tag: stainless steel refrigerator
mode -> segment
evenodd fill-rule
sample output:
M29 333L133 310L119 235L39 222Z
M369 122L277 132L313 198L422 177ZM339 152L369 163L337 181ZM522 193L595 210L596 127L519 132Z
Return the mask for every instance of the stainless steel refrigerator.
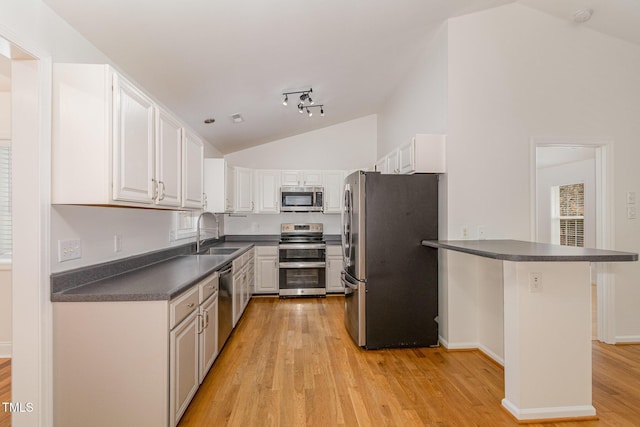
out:
M342 281L345 288L345 325L356 344L369 349L393 347L419 347L434 346L438 344L438 326L437 322L438 302L438 260L437 249L422 247L421 240L438 238L438 176L434 174L384 175L377 172L358 171L349 175L345 180L342 220L342 239L343 261Z

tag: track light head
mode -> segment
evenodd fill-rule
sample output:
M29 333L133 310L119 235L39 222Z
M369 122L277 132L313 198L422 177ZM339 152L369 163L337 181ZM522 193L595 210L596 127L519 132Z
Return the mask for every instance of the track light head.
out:
M307 99L309 104L312 105L314 104L314 102L310 96L308 95L307 94Z
M320 115L323 116L324 116L324 111L321 105L320 110Z
M307 106L306 110L309 117L313 116L312 115L312 112Z
M288 94L285 94L284 100L283 101L283 105L286 106L287 106L288 102Z
M298 104L298 109L299 113L303 113L304 109L303 111L303 104L301 103Z

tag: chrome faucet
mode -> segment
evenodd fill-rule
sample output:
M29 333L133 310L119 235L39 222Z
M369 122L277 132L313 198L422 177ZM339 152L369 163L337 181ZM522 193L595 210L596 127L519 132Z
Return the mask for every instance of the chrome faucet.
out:
M201 225L201 219L206 215L212 216L216 223L215 236L216 239L219 238L219 222L217 216L211 212L205 211L200 214L197 220L196 241L196 254L199 254L202 241L201 240L201 231L206 231L211 229L201 228L200 223Z

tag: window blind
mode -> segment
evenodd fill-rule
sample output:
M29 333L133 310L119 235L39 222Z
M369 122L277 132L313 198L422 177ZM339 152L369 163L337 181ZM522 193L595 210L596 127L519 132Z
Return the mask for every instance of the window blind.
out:
M584 183L565 185L559 187L560 209L560 245L584 247Z
M0 257L5 258L10 257L12 250L12 233L11 200L11 146L7 143L0 142Z

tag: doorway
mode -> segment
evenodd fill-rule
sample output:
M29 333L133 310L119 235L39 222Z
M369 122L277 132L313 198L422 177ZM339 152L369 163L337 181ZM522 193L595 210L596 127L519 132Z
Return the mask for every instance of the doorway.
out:
M10 414L14 424L27 426L52 425L51 408L51 308L49 286L50 178L51 108L51 58L35 49L24 48L25 44L12 39L0 29L0 55L9 63L11 99L10 103L11 177L11 313L9 321L11 325L10 349L11 363L11 401L22 403L16 408L33 408L25 411L14 411Z
M584 190L583 221L576 220L578 216L571 217L567 222L573 225L578 222L585 228L578 233L583 240L584 246L605 249L611 248L612 230L611 226L612 214L610 201L612 197L612 142L604 140L567 138L532 138L532 180L532 239L539 242L559 244L560 228L556 230L562 220L554 204L554 197L558 197L559 189L583 185ZM592 263L592 302L593 338L608 343L615 343L614 314L614 285L606 264Z

